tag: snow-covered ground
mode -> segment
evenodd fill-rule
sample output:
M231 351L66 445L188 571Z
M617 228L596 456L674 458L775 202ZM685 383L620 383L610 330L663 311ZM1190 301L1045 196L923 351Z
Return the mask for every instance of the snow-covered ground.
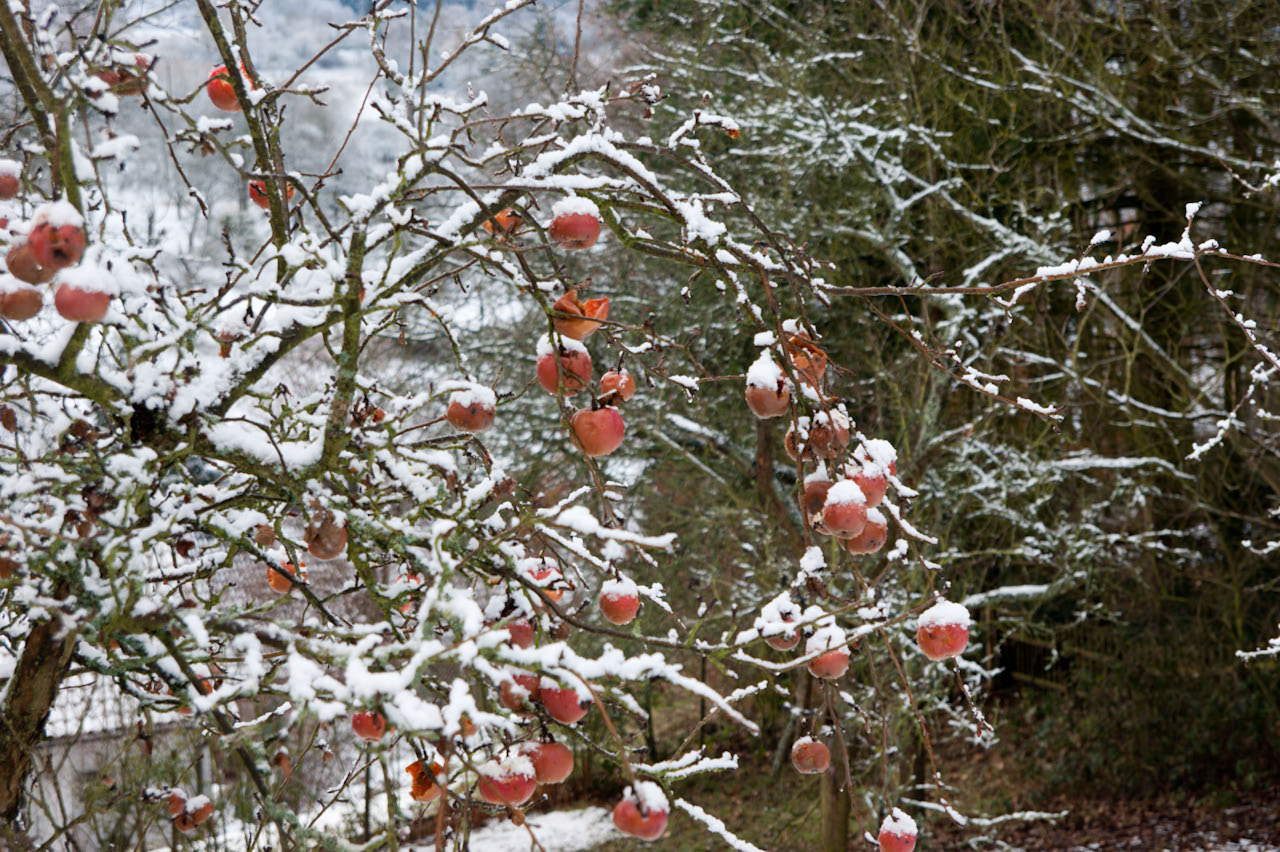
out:
M488 824L472 833L469 847L472 852L511 852L531 847L531 833L547 852L577 852L590 849L608 840L622 836L613 826L610 813L602 807L589 807L583 809L559 811L529 816L525 827L518 827L508 822Z

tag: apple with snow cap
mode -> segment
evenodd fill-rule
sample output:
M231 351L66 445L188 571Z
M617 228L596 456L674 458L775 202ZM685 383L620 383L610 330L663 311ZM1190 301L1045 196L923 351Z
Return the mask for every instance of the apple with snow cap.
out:
M917 825L910 816L898 808L894 808L881 824L878 841L881 852L912 852L916 844L918 833Z
M539 677L531 672L517 670L510 672L510 678L502 681L500 688L500 702L514 712L525 714L532 713L532 701L539 691Z
M851 555L863 555L877 552L882 549L887 540L888 528L886 517L876 508L866 510L866 522L861 532L852 538L840 539L840 543Z
M549 237L558 245L569 250L580 250L592 247L598 239L601 228L600 214L597 205L588 199L573 196L556 201L552 208L552 220L548 229Z
M962 604L941 600L929 609L922 613L917 622L917 642L922 652L931 660L940 661L955 657L961 654L967 645L971 620L969 612Z
M492 759L479 766L479 779L476 790L478 798L485 802L497 805L518 806L531 798L536 788L536 778L534 766L527 756L516 753L510 753L499 759Z
M844 539L854 538L863 531L867 520L866 499L862 491L854 481L846 479L833 484L827 493L823 506L818 527L819 531Z
M57 311L63 318L73 322L99 322L104 318L109 308L116 286L110 273L97 267L86 265L74 268L63 269L55 282L54 305Z
M802 774L820 774L829 768L831 760L829 748L824 744L807 736L796 740L791 751L791 760L795 769Z
M789 385L784 374L767 350L762 352L748 370L746 380L745 398L749 408L758 419L767 419L777 417L788 412L791 401L791 393Z
M640 606L638 589L634 582L625 577L607 580L602 586L598 600L601 611L607 620L616 625L624 625L630 623L636 616Z
M574 688L562 686L554 680L545 677L540 680L538 699L551 717L562 724L571 725L576 723L585 716L590 706L590 699L584 700Z
M600 396L602 401L612 403L629 401L634 395L636 391L636 383L634 378L625 368L615 371L608 371L602 377L600 383Z
M574 413L570 419L570 428L574 442L588 457L595 458L611 454L620 447L625 436L625 422L617 408L610 406L605 406L595 409L581 409Z
M568 778L574 767L574 757L571 749L559 742L526 742L521 747L521 753L529 758L534 768L536 779L539 784L560 784Z
M652 841L661 837L666 829L669 813L669 806L666 798L661 789L655 782L639 781L633 786L627 788L622 799L613 810L613 823L622 832L647 841Z
M608 319L609 303L608 297L578 301L576 289L571 289L557 300L553 306L553 311L570 316L553 318L554 328L563 336L582 341L599 329L602 321Z
M542 590L544 595L552 601L559 601L564 593L563 573L553 558L535 557L521 562L521 568Z
M6 200L14 198L18 193L20 189L21 164L11 159L0 159L0 200Z
M799 608L791 601L788 595L784 592L763 606L753 625L758 634L764 636L767 644L774 649L782 651L790 650L798 644L800 637L799 631L784 626L796 623L800 614Z
M386 722L382 714L375 711L363 711L353 714L352 719L352 728L355 733L367 742L376 742L382 739L386 730Z
M808 670L813 676L824 679L836 679L846 674L849 664L850 656L843 630L833 624L828 624L816 630L806 643L805 655L820 654L808 663Z
M456 429L472 433L485 431L492 427L496 414L496 395L490 388L469 382L467 387L455 390L450 395L445 419Z
M36 263L45 268L56 271L77 264L83 255L86 243L82 217L75 207L64 201L42 205L33 216L34 225L27 237L27 244Z
M559 346L554 346L549 337L543 337L536 346L537 359L536 374L539 385L550 394L556 394L562 381L565 396L576 394L590 383L592 375L592 362L586 347L578 341L571 338L561 338Z

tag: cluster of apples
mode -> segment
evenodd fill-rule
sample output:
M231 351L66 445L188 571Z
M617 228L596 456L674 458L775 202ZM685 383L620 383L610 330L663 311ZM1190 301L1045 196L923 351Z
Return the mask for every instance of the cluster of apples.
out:
M803 509L807 520L817 532L836 537L847 551L856 556L880 551L887 542L887 518L876 508L884 498L890 477L897 475L896 451L889 442L877 439L860 442L850 458L842 460L851 440L852 424L842 405L833 405L811 416L796 416L785 433L784 448L793 461L814 464L817 468L804 479ZM748 371L745 393L746 402L756 418L767 419L788 414L792 403L792 387L783 371L765 350ZM808 335L796 329L788 334L783 347L793 370L810 397L826 402L818 389L827 367L827 355Z
M242 107L236 96L226 65L219 65L211 70L206 87L206 92L213 105L220 110L228 112L242 112ZM268 186L265 181L255 179L248 182L248 194L251 201L262 209L269 209L270 205ZM256 85L242 63L240 67L242 79L249 90L256 89ZM296 191L292 185L285 184L286 204L292 200Z
M98 322L106 315L112 296L99 280L100 270L77 268L87 244L82 217L69 202L56 202L43 205L37 209L28 227L10 229L8 219L0 219L0 228L20 238L25 229L25 237L11 243L4 260L9 274L27 285L43 285L53 281L55 309L63 318L73 322ZM0 317L15 321L29 320L38 314L44 303L44 296L36 286L24 286L12 282L0 285ZM0 160L0 198L12 198L17 192L18 163Z
M348 533L345 525L340 525L332 511L323 507L317 501L313 506L312 516L303 533L303 540L310 554L317 559L327 560L339 558L345 550L348 542ZM284 595L290 592L294 584L292 578L306 580L305 562L299 561L298 565L288 562L266 567L266 578L269 587L278 594ZM264 548L271 548L276 542L275 530L269 524L263 524L255 528L254 542Z
M593 375L592 359L584 343L608 317L609 302L607 298L580 300L576 287L563 295L552 306L557 315L552 322L560 340L547 336L537 346L536 379L547 393L573 396L589 385ZM620 446L625 434L625 423L616 405L627 401L635 394L636 382L627 370L607 371L601 378L599 396L590 408L579 409L570 418L570 430L575 444L590 458L609 455ZM548 231L551 240L561 247L570 250L588 249L596 243L601 227L598 208L588 199L572 197L558 200L552 208L552 219ZM509 230L515 213L504 210L488 230L496 233L498 229Z

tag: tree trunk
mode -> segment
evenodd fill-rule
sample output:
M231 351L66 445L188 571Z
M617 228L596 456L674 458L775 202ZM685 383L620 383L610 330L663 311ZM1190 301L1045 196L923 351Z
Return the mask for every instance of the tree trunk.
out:
M823 852L846 852L848 847L849 829L850 800L847 791L842 790L844 767L842 759L839 755L833 755L834 759L830 767L821 777L821 800L822 848Z
M24 779L31 767L34 750L42 743L44 725L66 671L77 640L76 632L66 630L60 619L39 622L28 635L0 705L0 825L15 827L21 799ZM3 835L12 828L2 828L0 832L0 850L8 838Z

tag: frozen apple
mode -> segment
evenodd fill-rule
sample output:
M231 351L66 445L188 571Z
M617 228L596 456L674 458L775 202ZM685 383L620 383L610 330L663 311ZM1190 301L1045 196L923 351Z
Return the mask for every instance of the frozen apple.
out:
M382 739L386 730L386 722L382 714L375 711L364 711L355 713L352 717L352 730L367 742L376 742Z
M796 770L802 774L820 774L828 769L831 760L829 748L824 744L807 736L796 740L791 751L791 760Z
M578 341L571 338L561 338L559 345L553 345L549 337L543 337L537 347L537 360L536 375L540 386L549 393L556 394L559 386L562 381L565 396L575 394L590 383L592 375L592 362L586 347Z
M539 676L529 671L515 670L508 673L510 678L502 680L499 697L500 702L506 707L514 712L523 713L531 713L533 700L539 693Z
M595 244L600 234L601 226L599 211L594 202L584 198L574 196L557 201L552 208L552 220L547 231L553 242L566 249L577 250L590 248Z
M600 383L600 395L602 401L613 404L629 401L633 396L636 390L635 378L625 368L615 371L608 371L602 377Z
M210 72L206 90L210 100L219 110L239 112L243 109L237 98L226 65L219 65ZM247 89L256 88L249 76L241 65L241 76Z
M490 388L469 382L466 387L453 391L450 395L445 418L453 427L462 431L474 433L485 431L492 427L496 414L496 395Z
M0 159L0 200L6 200L14 198L20 190L21 164L11 159Z
M304 531L304 540L311 555L319 559L336 559L344 552L348 542L348 533L345 525L340 525L331 510L318 508Z
M800 417L789 427L784 439L784 447L789 457L794 461L804 460L809 461L833 458L843 451L849 443L851 422L843 410L835 409L819 412L812 417Z
M828 359L823 349L815 343L807 333L800 332L788 336L785 347L791 362L792 368L798 375L802 382L816 387L820 382L826 370Z
M105 269L88 265L62 270L55 281L54 305L58 313L65 319L75 322L99 322L105 317L116 288L115 281Z
M248 191L250 199L253 203L263 209L269 209L270 206L269 188L264 180L251 180L248 185ZM291 184L285 183L286 203L291 202L296 192L295 187ZM271 187L270 192L275 190Z
M14 243L6 254L6 265L10 273L15 277L29 284L41 284L49 282L55 273L54 269L46 269L40 266L35 259L34 255L27 243Z
M512 208L505 208L497 213L492 219L483 221L482 226L487 232L501 240L514 233L521 222L520 214Z
M420 761L414 761L406 767L405 771L411 776L411 788L410 795L413 800L420 802L429 802L439 797L443 791L438 779L445 768L439 763L432 763L429 769L424 767Z
M567 585L563 579L563 574L555 560L548 557L536 557L521 561L520 567L542 590L546 597L554 602L560 600L563 595Z
M524 755L514 753L506 755L500 759L492 759L481 765L478 771L480 776L477 786L477 795L482 801L497 805L518 806L528 800L533 794L536 788L536 777L533 763Z
M528 757L533 765L537 782L541 784L560 784L569 777L574 767L574 758L572 750L562 743L556 742L530 742L522 745L521 753Z
M38 314L43 304L43 297L41 293L33 288L19 285L15 282L15 286L9 290L0 289L0 316L8 320L19 321L30 319ZM0 288L5 287L4 281L0 279ZM15 281L12 277L8 281Z
M553 719L567 725L575 724L585 716L590 706L590 697L584 699L573 687L566 688L550 678L543 677L541 681L538 696L539 701Z
M559 298L553 305L553 312L567 316L554 316L553 321L555 329L563 336L579 340L585 339L598 329L602 321L607 319L609 310L609 298L591 299L579 301L577 297L577 289L572 289Z
M73 265L79 262L85 250L86 240L83 228L83 219L75 207L64 201L42 205L33 218L33 226L27 238L27 244L35 261L39 266L56 271Z
M528 619L517 618L508 622L505 627L509 634L511 644L523 649L531 646L534 638L534 627Z
M630 623L636 616L640 607L638 590L634 582L624 576L620 578L608 580L602 585L599 597L599 606L606 619L616 625L624 625Z
M917 825L910 816L898 808L894 808L881 824L878 837L878 842L881 852L912 852L916 844L918 833Z
M852 538L862 533L867 521L865 496L859 487L851 480L845 479L833 484L828 491L824 502L818 527L821 532L841 538Z
M840 628L834 625L827 625L815 631L806 643L805 656L819 654L808 663L808 670L813 676L824 679L835 679L844 675L848 669L850 657L844 633Z
M768 351L762 351L747 373L745 397L749 408L757 418L766 419L781 416L789 410L791 399L791 393L789 385L784 374L774 361Z
M641 781L625 790L622 800L617 804L613 812L613 823L622 832L647 841L657 840L664 833L668 822L669 808L667 800L660 787L655 782Z
M297 570L292 563L284 563L278 566L267 568L267 581L270 588L280 594L287 594L292 590L293 583L290 577L297 576ZM301 567L305 568L305 563L301 563Z
M841 544L850 554L863 555L877 552L883 548L887 540L888 529L886 517L877 509L869 509L866 513L866 523L861 533L851 538L841 540Z
M805 476L803 487L803 505L805 517L813 522L814 516L820 514L832 484L824 464L819 462L816 470Z
M625 435L625 423L617 408L606 406L598 409L580 409L570 418L570 428L575 444L589 457L593 458L608 455L620 447Z
M962 604L941 600L922 614L917 621L917 641L921 651L931 660L940 661L961 655L967 645L971 620L969 612Z

